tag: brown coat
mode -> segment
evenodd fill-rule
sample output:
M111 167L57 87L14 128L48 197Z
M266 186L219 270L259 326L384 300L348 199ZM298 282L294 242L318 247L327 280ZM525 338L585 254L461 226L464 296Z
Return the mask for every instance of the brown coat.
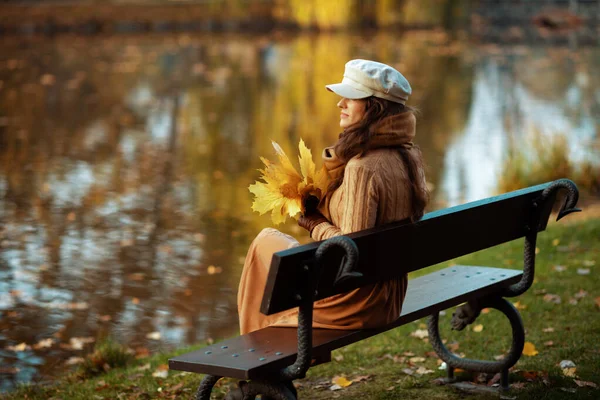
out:
M398 149L381 148L370 151L362 157L355 157L347 163L342 184L331 196L328 209L331 221L318 224L312 232L313 240L321 240L369 228L410 217L410 190L409 179ZM374 328L391 322L399 317L406 290L406 275L401 279L374 284L315 302L313 326L318 328L347 329ZM259 309L271 259L272 253L299 245L295 239L269 227L260 233L250 247L243 270L238 295L238 309L242 334L271 325L280 326L297 326L297 309L269 316L260 313Z

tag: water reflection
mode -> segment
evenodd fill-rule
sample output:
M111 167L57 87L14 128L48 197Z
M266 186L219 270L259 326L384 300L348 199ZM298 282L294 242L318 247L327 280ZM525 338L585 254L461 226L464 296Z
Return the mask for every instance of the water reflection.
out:
M467 49L464 43L450 40L444 32L418 32L405 35L378 34L369 36L331 35L268 38L225 36L195 37L61 38L54 40L3 43L0 58L0 380L0 389L10 389L15 382L50 376L63 370L66 359L86 352L71 344L70 338L111 336L132 347L156 350L227 336L237 332L236 293L239 274L249 242L271 220L251 213L248 187L258 176L259 156L273 156L270 140L278 141L292 155L301 136L315 152L334 142L339 132L337 99L322 86L340 80L344 62L351 58L373 58L399 67L411 81L415 92L411 102L421 109L417 138L429 165L428 177L434 189L433 209L494 194L507 151L534 127L548 135L562 131L572 134L568 150L589 158L589 142L597 139L600 97L598 49L588 49L559 58L553 49ZM282 229L306 241L306 235L291 222ZM41 339L54 338L50 346L40 346Z

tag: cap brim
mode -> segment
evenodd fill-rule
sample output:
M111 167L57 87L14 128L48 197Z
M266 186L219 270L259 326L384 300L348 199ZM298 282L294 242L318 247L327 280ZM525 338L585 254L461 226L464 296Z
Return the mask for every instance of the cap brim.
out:
M372 93L366 92L355 88L347 84L343 83L338 83L336 84L331 84L325 86L328 90L337 94L342 97L349 99L360 99L369 97L373 95Z

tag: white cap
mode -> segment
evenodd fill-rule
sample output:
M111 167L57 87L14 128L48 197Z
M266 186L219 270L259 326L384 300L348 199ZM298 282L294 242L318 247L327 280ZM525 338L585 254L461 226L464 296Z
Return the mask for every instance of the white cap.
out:
M327 89L343 97L350 99L360 99L373 96L385 99L394 102L404 104L408 98L412 91L411 87L407 79L397 70L385 64L369 60L355 59L347 62L345 66L344 76L341 83L326 85Z

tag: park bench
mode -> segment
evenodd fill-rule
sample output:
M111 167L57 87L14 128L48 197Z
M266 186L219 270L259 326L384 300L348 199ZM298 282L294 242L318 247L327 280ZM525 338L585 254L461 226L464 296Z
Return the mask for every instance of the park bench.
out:
M332 351L429 315L428 325L429 340L439 357L447 363L448 380L453 380L455 368L488 373L501 373L501 387L508 390L508 371L520 358L525 343L524 328L519 312L505 297L515 297L525 292L533 284L537 233L545 229L558 194L563 188L566 192L564 202L558 213L557 220L574 211L578 198L577 188L570 180L562 179L474 202L429 213L416 223L402 221L278 252L273 255L260 312L269 315L299 306L299 328L269 327L217 343L196 351L169 359L169 369L207 374L198 388L197 399L208 400L215 384L222 376L242 380L235 390L246 399L253 399L260 394L263 399L297 399L292 380L303 378L311 366L330 361ZM524 265L522 270L475 266L453 266L409 280L407 293L400 317L394 322L378 329L360 330L339 330L313 329L311 324L314 301L379 281L387 280L521 237L524 237ZM495 308L507 316L512 328L512 343L510 351L501 361L485 361L460 358L450 352L443 343L438 330L438 312L458 305L451 322L452 328L460 330L475 320L483 308Z

